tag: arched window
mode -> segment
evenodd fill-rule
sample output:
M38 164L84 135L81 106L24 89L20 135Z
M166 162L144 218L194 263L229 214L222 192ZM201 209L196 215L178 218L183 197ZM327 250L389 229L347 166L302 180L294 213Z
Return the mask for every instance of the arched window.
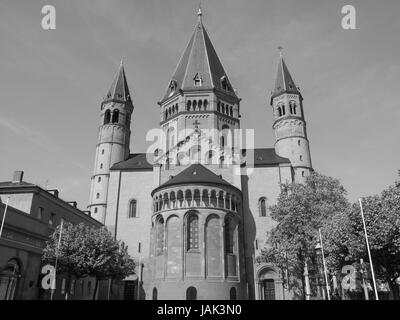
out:
M234 235L234 231L232 227L232 219L228 218L225 221L224 231L225 235L225 252L231 254L233 254L234 250L234 240L233 242Z
M209 165L213 164L213 160L214 154L213 150L209 150L207 154L207 164L211 164Z
M217 105L217 112L220 112L221 108L220 102L218 100Z
M104 124L108 124L110 122L111 114L110 110L108 108L105 112L104 119Z
M222 105L222 113L225 113L225 106L223 102Z
M119 121L119 109L118 111L117 109L113 111L112 119L112 123L118 123Z
M168 111L166 108L165 113L165 119L169 118L168 117Z
M263 197L259 199L259 216L261 217L265 217L267 216L266 203L266 199L267 198Z
M237 300L236 288L234 287L233 286L230 290L230 300Z
M128 218L133 218L137 217L137 201L134 199L132 199L129 203L129 207Z
M94 213L97 213L98 212L98 208L96 207L95 206Z
M207 110L208 102L207 100L204 100L203 105L204 110Z
M200 100L199 99L198 104L199 111L201 111L202 105L202 100Z
M17 288L18 280L21 276L21 271L22 267L17 259L13 258L8 261L5 267L1 270L0 275L0 300L14 300L15 293Z
M223 168L225 159L223 155L222 157L221 155L219 164L220 168Z
M158 300L158 292L156 287L154 287L152 293L152 300Z
M193 110L195 111L197 106L197 102L195 99L193 102Z
M186 300L197 300L197 291L195 287L189 287L186 291Z
M187 219L187 249L188 251L193 250L198 250L199 248L199 225L198 218L197 214L190 214Z
M101 177L98 177L98 182L101 182Z
M156 227L156 240L157 238L156 245L156 256L161 255L163 254L164 246L164 220L161 216L157 218Z
M100 194L98 192L96 195L96 199L99 199L100 198Z
M230 110L230 115L232 118L233 114L233 109L231 105Z
M282 105L282 115L285 115L285 105Z
M281 107L279 107L277 108L278 114L278 116L281 117L282 116L282 112Z
M186 110L189 111L190 111L191 107L192 103L191 105L191 100L189 100L188 99L187 104Z

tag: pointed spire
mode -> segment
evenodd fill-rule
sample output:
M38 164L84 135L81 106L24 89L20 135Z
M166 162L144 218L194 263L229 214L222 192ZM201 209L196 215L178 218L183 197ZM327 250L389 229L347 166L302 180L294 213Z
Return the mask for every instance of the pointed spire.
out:
M188 89L193 90L197 88L203 90L219 90L238 99L229 80L207 33L202 22L202 11L200 5L197 14L198 20L192 35L186 48L175 70L173 75L169 81L167 89L161 102L174 96L182 90ZM200 79L201 86L195 85L195 79Z
M274 97L279 95L283 93L291 93L300 94L299 90L295 84L283 58L282 49L284 49L280 46L279 45L278 49L280 53L280 57L278 67L277 75L275 83L275 87L273 92L272 95Z
M116 75L113 82L104 99L104 101L108 101L113 100L125 102L127 101L131 101L131 99L127 82L124 69L123 63L123 59L121 59L119 67Z

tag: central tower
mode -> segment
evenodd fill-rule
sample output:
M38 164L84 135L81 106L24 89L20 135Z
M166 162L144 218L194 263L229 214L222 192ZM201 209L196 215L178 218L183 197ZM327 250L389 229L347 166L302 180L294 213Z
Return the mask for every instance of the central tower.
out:
M204 164L218 164L219 158L216 153L210 152L208 145L212 144L225 148L229 141L225 137L221 139L221 131L225 130L225 135L232 134L233 130L240 127L240 101L219 59L202 22L202 13L199 8L198 15L198 20L193 33L168 84L164 95L160 102L160 126L164 133L164 138L160 145L160 150L165 156L165 167L171 169L177 166L200 162ZM200 140L196 142L192 140L194 131L203 133ZM186 157L181 151L186 151Z
M233 130L240 127L239 99L236 94L202 23L202 13L199 9L197 25L168 84L165 94L160 102L160 125L164 136L158 148L155 173L159 184L152 190L153 208L151 224L148 291L154 299L242 299L246 297L246 284L243 239L242 195L239 175L232 174L233 168L227 160L227 154L232 151L233 141Z

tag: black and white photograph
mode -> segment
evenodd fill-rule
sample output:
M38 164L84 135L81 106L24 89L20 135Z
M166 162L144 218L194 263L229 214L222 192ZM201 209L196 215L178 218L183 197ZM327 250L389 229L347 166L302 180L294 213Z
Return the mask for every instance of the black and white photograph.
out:
M239 318L251 308L266 308L281 299L280 309L298 300L324 301L325 307L343 300L400 300L400 104L398 94L400 77L400 2L396 0L83 0L0 0L0 300L64 301L64 305L76 300L103 300L103 308L117 299L132 307L141 305L149 308L152 319L174 316L178 318ZM256 301L246 307L245 299Z

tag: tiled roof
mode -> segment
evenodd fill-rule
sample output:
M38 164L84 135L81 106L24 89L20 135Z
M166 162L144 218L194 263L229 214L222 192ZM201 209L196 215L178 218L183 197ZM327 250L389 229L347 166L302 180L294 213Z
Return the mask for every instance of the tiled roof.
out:
M290 165L290 160L286 158L278 156L275 152L275 148L255 148L254 151L254 160L250 159L247 163L248 165L254 163L254 167L271 166L285 163ZM118 170L145 171L149 171L153 170L153 165L147 161L146 157L146 153L134 153L136 154L131 154L127 160L114 164L109 170ZM247 154L248 157L252 153L243 149L242 152ZM149 157L153 157L150 154Z
M19 182L5 181L4 182L0 182L0 188L4 187L5 188L11 187L26 186L37 186L34 184L28 183L24 181Z
M106 95L104 99L104 101L109 101L109 100L126 102L127 101L131 101L130 93L129 90L123 65L121 61L119 68L111 86Z
M206 184L225 185L225 186L234 187L234 186L202 165L200 164L193 164L179 173L179 174L173 177L153 190L152 194L158 190L167 187L175 185L192 184L202 184L202 183Z
M115 164L109 169L112 170L133 170L131 171L139 170L137 171L144 170L153 170L153 165L148 162L146 158L146 153L136 153L134 154L130 154L128 159L124 161Z
M194 31L169 83L167 90L162 100L164 100L179 93L179 90L192 89L218 89L238 99L227 76L202 22L200 15ZM200 76L202 80L202 84L201 87L194 87L194 79L196 75ZM175 91L171 95L170 87L171 81L175 81ZM224 89L221 80L225 77L228 89Z
M275 83L275 87L272 96L274 97L279 95L283 93L291 93L300 94L300 93L284 61L282 55L279 60L277 75Z
M276 153L274 148L257 148L255 149L254 150L254 158L253 162L255 167L259 167L266 166L276 165L284 163L290 164L290 160L286 158L278 156ZM246 153L246 156L250 157L251 153L249 150L244 150L243 148L242 153L242 154ZM248 161L247 164L249 165ZM251 161L251 159L248 160Z

